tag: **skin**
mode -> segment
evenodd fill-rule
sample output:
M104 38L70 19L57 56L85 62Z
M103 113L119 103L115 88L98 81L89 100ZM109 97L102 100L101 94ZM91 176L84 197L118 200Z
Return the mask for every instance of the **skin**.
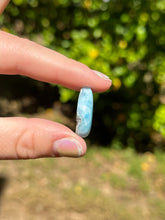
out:
M68 58L54 51L44 47L26 39L23 39L0 30L0 74L15 75L24 75L41 81L59 84L68 88L79 91L83 87L88 87L92 88L93 92L103 92L110 88L112 82L101 77L100 77L85 65L74 60ZM55 156L53 152L52 146L55 141L64 138L69 138L74 139L81 144L83 151L83 156L86 152L86 144L84 140L68 128L58 123L41 119L30 119L18 117L11 118L0 118L0 159L25 159ZM9 0L0 0L0 14L1 14L9 2Z

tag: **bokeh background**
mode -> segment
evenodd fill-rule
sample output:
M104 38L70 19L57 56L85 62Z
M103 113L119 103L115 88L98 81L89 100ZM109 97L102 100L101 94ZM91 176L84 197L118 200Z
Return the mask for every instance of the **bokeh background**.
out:
M113 85L108 92L101 94L94 94L94 114L92 130L87 140L89 150L86 157L77 160L64 158L59 160L45 159L34 161L3 161L0 165L2 176L2 204L1 210L3 219L115 219L165 219L165 157L164 153L165 147L165 28L164 24L165 18L165 0L148 1L136 0L21 0L12 0L5 11L0 17L0 26L2 30L27 38L79 61L94 69L104 73L112 79ZM78 93L60 86L41 82L24 77L0 75L0 116L9 116L40 117L60 122L75 130L75 116Z

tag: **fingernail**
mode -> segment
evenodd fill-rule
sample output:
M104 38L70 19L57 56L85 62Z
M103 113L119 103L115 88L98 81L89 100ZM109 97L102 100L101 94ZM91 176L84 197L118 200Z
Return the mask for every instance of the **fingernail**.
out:
M58 140L53 143L53 151L55 155L55 156L68 157L79 157L83 154L83 150L81 145L77 140L70 138L63 138Z
M98 71L94 70L93 70L97 75L106 80L111 81L108 76Z

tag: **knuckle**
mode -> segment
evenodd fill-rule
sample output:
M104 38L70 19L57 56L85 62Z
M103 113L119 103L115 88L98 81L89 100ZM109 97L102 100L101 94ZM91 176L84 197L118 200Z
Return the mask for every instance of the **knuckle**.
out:
M27 159L34 158L35 156L35 138L34 133L33 133L29 130L31 129L25 128L20 134L17 138L17 140L15 144L15 149L16 155L18 159Z

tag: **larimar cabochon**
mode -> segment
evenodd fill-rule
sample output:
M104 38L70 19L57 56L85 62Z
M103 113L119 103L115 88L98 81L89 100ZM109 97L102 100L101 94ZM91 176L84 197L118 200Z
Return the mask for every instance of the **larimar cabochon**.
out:
M78 98L77 111L76 121L77 121L76 129L76 133L80 136L83 137L87 137L90 132L92 123L93 109L93 94L91 88L89 88L85 87L80 90L80 93Z

